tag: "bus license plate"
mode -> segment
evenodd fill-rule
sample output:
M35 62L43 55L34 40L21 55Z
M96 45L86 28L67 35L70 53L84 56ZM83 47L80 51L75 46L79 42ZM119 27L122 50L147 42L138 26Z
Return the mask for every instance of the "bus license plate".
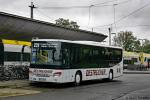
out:
M39 78L39 81L46 81L46 78Z

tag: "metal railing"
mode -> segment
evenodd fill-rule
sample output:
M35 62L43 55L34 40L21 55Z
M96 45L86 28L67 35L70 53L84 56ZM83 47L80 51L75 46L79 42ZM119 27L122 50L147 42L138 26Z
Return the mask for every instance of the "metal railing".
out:
M150 67L145 66L143 65L139 65L129 64L126 66L124 66L124 69L130 70L143 71L149 71L150 69Z

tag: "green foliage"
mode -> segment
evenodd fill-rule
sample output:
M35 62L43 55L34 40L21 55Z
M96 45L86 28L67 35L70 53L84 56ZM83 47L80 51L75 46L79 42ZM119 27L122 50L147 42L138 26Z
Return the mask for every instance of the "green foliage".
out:
M130 31L122 31L120 32L119 32L117 37L114 38L114 40L116 44L117 45L123 47L124 50L126 51L130 51L134 52L135 51L139 51L140 47L140 41L136 39L138 38L134 37L132 32Z
M125 51L138 52L150 53L150 41L146 39L137 39L134 35L133 37L133 33L130 31L122 31L118 33L117 37L114 38L115 44L119 46L123 47L123 48Z
M145 39L144 44L143 42L141 49L144 51L142 52L149 53L150 53L150 41L146 39Z
M81 26L77 25L77 22L71 21L68 20L70 19L66 19L60 18L56 20L55 19L56 25L57 25L68 28L79 29L79 28Z

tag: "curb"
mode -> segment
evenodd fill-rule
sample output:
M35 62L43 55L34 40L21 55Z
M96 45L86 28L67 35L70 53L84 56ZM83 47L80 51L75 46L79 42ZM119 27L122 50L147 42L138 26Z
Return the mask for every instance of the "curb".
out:
M26 81L0 81L0 89L7 88L18 88L22 87L29 86L29 83Z
M142 71L124 71L123 74L150 74L150 72L148 71L142 72L144 71L140 72Z
M14 88L18 86L14 85L0 85L0 89L7 88L12 88L13 87Z
M24 95L38 94L38 93L42 93L40 91L33 91L33 90L24 90L24 89L10 89L8 88L8 89L6 88L1 90L3 90L3 92L0 93L0 97L13 97L13 96L24 96ZM4 92L4 91L6 91ZM18 91L19 90L19 91Z
M10 85L4 84L6 85L0 85L0 89L7 88L19 88L29 86L25 84L23 85L18 85L16 84L12 85L14 84Z

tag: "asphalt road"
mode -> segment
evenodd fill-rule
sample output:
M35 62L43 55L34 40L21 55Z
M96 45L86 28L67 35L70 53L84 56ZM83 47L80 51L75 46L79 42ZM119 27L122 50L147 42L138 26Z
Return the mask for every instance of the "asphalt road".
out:
M39 94L30 95L13 97L1 98L0 99L1 100L150 100L150 74L124 74L124 75L122 78L115 80L111 82L97 81L93 81L85 82L80 86L76 87L71 84L59 85L46 84L42 85L39 84L34 87L34 89L38 89L45 92L43 92Z

